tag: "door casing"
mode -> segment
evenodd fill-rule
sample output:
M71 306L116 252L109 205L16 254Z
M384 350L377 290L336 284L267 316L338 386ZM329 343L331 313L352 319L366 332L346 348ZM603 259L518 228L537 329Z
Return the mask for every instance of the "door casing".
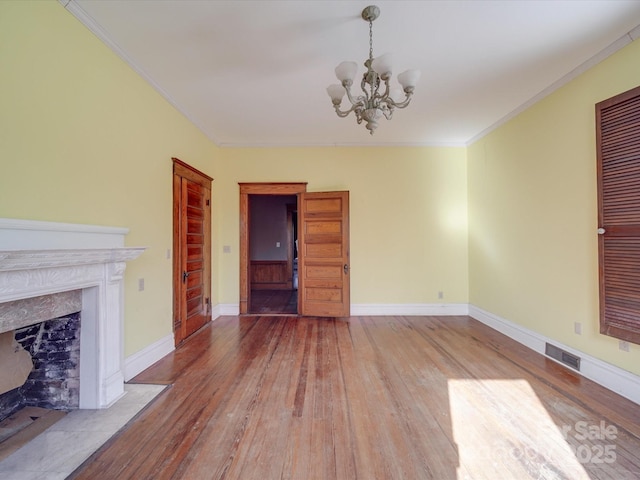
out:
M249 236L249 195L297 195L306 191L307 182L297 182L295 183L239 183L240 191L240 250L239 255L240 271L239 314L245 314L249 313L251 289L250 285ZM298 213L300 210L300 200L298 195Z

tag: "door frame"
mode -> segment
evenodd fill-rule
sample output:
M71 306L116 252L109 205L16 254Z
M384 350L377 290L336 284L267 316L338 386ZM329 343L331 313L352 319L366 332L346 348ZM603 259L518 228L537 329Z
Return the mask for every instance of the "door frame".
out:
M250 240L249 225L249 195L296 195L298 206L298 223L299 225L300 205L300 198L299 194L306 192L307 182L299 182L277 183L272 182L262 183L249 183L239 182L240 196L240 247L239 258L240 270L239 274L240 278L239 293L239 314L245 314L249 313L250 300L251 291L250 284L250 255L249 244Z

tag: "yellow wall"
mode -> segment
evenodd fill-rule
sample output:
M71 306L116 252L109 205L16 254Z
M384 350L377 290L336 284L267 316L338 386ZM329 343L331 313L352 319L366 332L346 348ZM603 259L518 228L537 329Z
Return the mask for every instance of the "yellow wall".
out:
M640 374L640 347L632 344L630 353L619 351L617 340L599 334L598 307L597 208L595 134L595 103L637 86L640 82L640 41L635 41L471 146L468 151L469 191L469 271L471 304L634 373ZM574 322L582 323L583 335L574 334Z
M0 217L129 227L126 245L149 247L145 253L127 266L125 292L125 354L129 355L171 333L171 260L166 260L166 251L172 247L172 156L176 156L209 174L219 150L212 143L56 1L14 2L0 1ZM138 278L145 278L145 291L137 292Z
M225 245L231 246L231 253L220 256L220 303L238 303L239 182L308 182L307 191L349 190L350 197L351 303L359 304L468 303L466 204L466 153L464 148L376 148L322 147L318 148L230 148L221 150L221 161L216 163L215 206L219 224L219 250ZM438 300L438 291L444 292L444 299Z

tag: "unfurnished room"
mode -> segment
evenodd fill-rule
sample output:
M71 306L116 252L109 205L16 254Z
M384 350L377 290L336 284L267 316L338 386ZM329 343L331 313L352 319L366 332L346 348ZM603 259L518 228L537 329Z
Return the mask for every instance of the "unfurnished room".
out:
M640 0L427 0L421 1L241 0L0 0L0 478L10 480L292 479L297 480L640 479Z

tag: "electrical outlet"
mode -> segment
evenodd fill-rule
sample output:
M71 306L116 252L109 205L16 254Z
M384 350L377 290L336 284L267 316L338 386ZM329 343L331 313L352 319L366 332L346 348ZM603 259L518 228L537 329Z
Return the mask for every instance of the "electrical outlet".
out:
M167 249L166 252L166 259L171 259L171 249Z
M575 322L574 325L574 333L578 335L581 335L582 333L582 326L580 322Z
M224 245L223 248L223 253L227 253L225 254L231 253L231 247L228 245Z
M145 287L144 278L140 278L138 281L138 290L140 291L144 291Z
M280 248L280 242L276 242L276 248Z
M622 351L629 352L629 343L625 341L621 340L619 342L619 349Z
M438 299L443 299L444 297L444 293L443 291L439 291L438 294Z

